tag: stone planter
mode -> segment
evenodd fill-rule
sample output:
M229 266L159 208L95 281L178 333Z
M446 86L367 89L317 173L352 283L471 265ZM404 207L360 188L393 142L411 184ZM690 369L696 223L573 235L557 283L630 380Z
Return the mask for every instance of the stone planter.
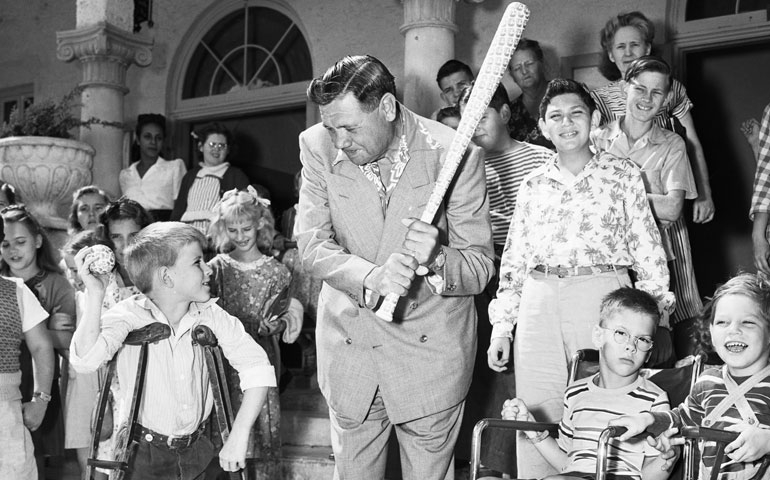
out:
M12 184L17 190L22 201L44 227L67 230L66 217L70 208L73 192L83 186L90 184L92 178L91 169L95 150L88 144L75 140L29 136L0 139L0 180Z

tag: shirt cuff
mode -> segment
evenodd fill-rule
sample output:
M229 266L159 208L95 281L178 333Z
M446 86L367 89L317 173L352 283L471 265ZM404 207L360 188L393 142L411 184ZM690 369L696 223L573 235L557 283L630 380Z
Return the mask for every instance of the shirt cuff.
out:
M240 385L241 390L244 391L251 388L262 387L277 387L275 371L273 365L261 365L248 368L239 373Z
M492 325L492 331L491 338L507 338L511 340L513 339L512 330L513 332L513 324L508 322L499 322Z
M107 360L107 344L101 336L97 338L96 342L87 353L81 356L78 353L79 348L76 342L72 342L70 350L70 363L75 371L81 373L89 373L94 372L100 368Z

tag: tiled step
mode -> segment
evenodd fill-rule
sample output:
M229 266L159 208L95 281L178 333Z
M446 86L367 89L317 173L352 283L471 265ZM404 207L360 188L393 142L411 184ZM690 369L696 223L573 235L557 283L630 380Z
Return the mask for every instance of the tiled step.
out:
M323 396L318 388L312 389L299 389L289 388L281 395L280 400L282 411L300 411L322 413L328 415L328 406Z
M282 462L283 480L332 480L334 469L334 462L329 456L332 452L331 447L314 447L284 446L282 449L283 457Z
M330 421L327 413L283 410L281 416L281 436L283 445L308 446L317 447L315 446L328 447L331 445L330 430Z

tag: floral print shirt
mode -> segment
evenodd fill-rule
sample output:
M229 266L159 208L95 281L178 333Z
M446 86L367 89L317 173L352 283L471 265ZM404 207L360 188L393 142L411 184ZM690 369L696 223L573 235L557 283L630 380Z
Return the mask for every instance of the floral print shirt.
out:
M517 320L523 285L530 271L538 265L580 267L587 267L605 264L630 267L636 274L635 287L651 294L657 299L662 313L661 325L668 327L668 314L674 310L674 295L669 290L669 273L659 231L650 209L640 171L629 161L603 152L594 156L573 180L565 180L569 173L562 173L557 163L558 155L533 171L523 180L501 262L499 287L496 298L489 305L489 316L493 326L492 338L503 337L512 338L512 330Z

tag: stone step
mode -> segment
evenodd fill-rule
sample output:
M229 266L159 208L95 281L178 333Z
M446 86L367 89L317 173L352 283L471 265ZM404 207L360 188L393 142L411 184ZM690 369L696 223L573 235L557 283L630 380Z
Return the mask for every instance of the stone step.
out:
M290 446L284 445L282 448L282 460L283 480L332 480L334 469L334 461L328 457L332 452L331 447L312 447Z
M299 389L289 388L281 394L280 399L281 409L284 411L300 411L322 413L328 415L328 406L325 399L318 388L310 389Z
M328 412L311 412L292 410L282 410L281 415L281 432L282 444L287 445L321 447L329 447L331 444L330 431L330 423Z

